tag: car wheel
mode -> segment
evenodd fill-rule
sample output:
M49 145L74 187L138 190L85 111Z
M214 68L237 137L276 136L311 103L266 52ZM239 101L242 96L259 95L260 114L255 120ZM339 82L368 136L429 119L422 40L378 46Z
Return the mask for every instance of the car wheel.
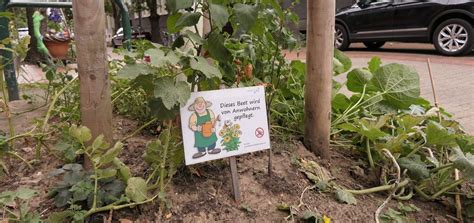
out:
M438 52L445 55L452 56L462 55L471 52L473 46L474 40L474 34L472 25L466 21L461 19L449 19L439 25L436 29L433 34L433 41L434 45Z
M345 50L349 48L350 43L346 29L342 26L343 25L337 24L335 26L335 31L334 44L335 48L339 49L340 50Z
M364 45L369 49L373 50L381 48L385 43L384 41L366 41L368 42L363 42Z

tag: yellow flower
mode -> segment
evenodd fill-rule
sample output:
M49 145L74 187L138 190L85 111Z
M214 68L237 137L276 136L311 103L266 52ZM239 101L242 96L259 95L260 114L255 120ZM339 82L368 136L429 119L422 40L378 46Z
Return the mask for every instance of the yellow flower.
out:
M224 131L222 129L219 133L219 136L223 137L222 136L224 135Z
M240 129L240 125L239 124L235 124L234 127L236 129Z
M240 136L236 131L233 135L234 138L239 138Z
M226 143L230 141L232 139L228 136L227 135L224 139L224 143L225 141Z

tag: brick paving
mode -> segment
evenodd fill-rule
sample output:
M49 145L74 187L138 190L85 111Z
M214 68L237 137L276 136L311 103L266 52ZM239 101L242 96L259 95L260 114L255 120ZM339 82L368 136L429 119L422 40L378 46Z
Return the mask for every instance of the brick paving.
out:
M420 75L421 95L425 98L432 102L434 102L426 59L430 57L439 105L454 115L454 118L460 122L469 134L474 134L474 52L465 57L446 57L437 54L432 45L426 44L418 44L388 43L383 49L376 51L368 51L360 44L353 44L350 50L345 52L353 60L353 67L366 67L369 59L374 56L379 56L384 64L393 63L400 63L414 67ZM287 58L297 58L305 60L305 50L303 49L298 55L295 53L290 53ZM344 75L337 77L338 81L343 81Z

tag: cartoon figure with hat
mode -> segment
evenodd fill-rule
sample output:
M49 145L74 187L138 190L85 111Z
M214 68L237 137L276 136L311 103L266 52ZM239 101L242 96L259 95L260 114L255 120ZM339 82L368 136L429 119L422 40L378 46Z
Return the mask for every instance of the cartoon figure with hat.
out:
M220 119L219 115L216 119L214 112L209 108L213 105L210 101L206 101L203 97L197 97L194 102L194 103L189 106L188 110L193 112L189 120L189 128L194 132L195 144L194 146L197 148L198 152L194 154L192 158L195 159L205 156L207 153L212 154L217 154L221 152L222 149L216 148L217 137L215 131L215 125Z

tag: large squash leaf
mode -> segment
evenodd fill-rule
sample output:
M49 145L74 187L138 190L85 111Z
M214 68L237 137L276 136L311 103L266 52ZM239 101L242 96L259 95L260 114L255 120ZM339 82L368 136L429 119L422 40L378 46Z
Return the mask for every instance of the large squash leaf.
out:
M174 78L170 77L162 77L156 81L154 94L155 98L161 99L165 107L169 110L173 109L176 106L184 105L189 98L191 93L189 83L182 81L177 81L175 82Z
M364 86L368 85L370 83L373 76L371 72L369 70L363 69L353 69L347 76L347 89L353 92L363 92Z
M416 180L420 180L425 179L429 177L429 171L426 164L421 160L420 156L416 154L408 157L403 157L397 160L399 164L402 169L407 169L409 174L412 178Z
M385 101L396 108L401 109L406 109L412 104L416 102L420 95L420 85L419 76L417 72L412 68L405 65L397 64L389 64L382 67L375 72L374 77L372 81L376 88L383 93Z
M238 3L233 6L234 14L233 18L233 22L238 24L240 29L241 30L245 32L246 31L251 29L254 25L255 24L258 13L257 7L255 6L244 4L243 4Z
M226 7L216 4L209 4L209 9L211 18L213 25L214 25L220 30L227 24L229 17L230 16L228 12Z
M456 143L455 139L458 137L453 133L450 133L447 129L440 124L436 122L432 121L430 121L427 125L425 132L426 133L427 143L429 145L436 145L440 146L455 145Z

